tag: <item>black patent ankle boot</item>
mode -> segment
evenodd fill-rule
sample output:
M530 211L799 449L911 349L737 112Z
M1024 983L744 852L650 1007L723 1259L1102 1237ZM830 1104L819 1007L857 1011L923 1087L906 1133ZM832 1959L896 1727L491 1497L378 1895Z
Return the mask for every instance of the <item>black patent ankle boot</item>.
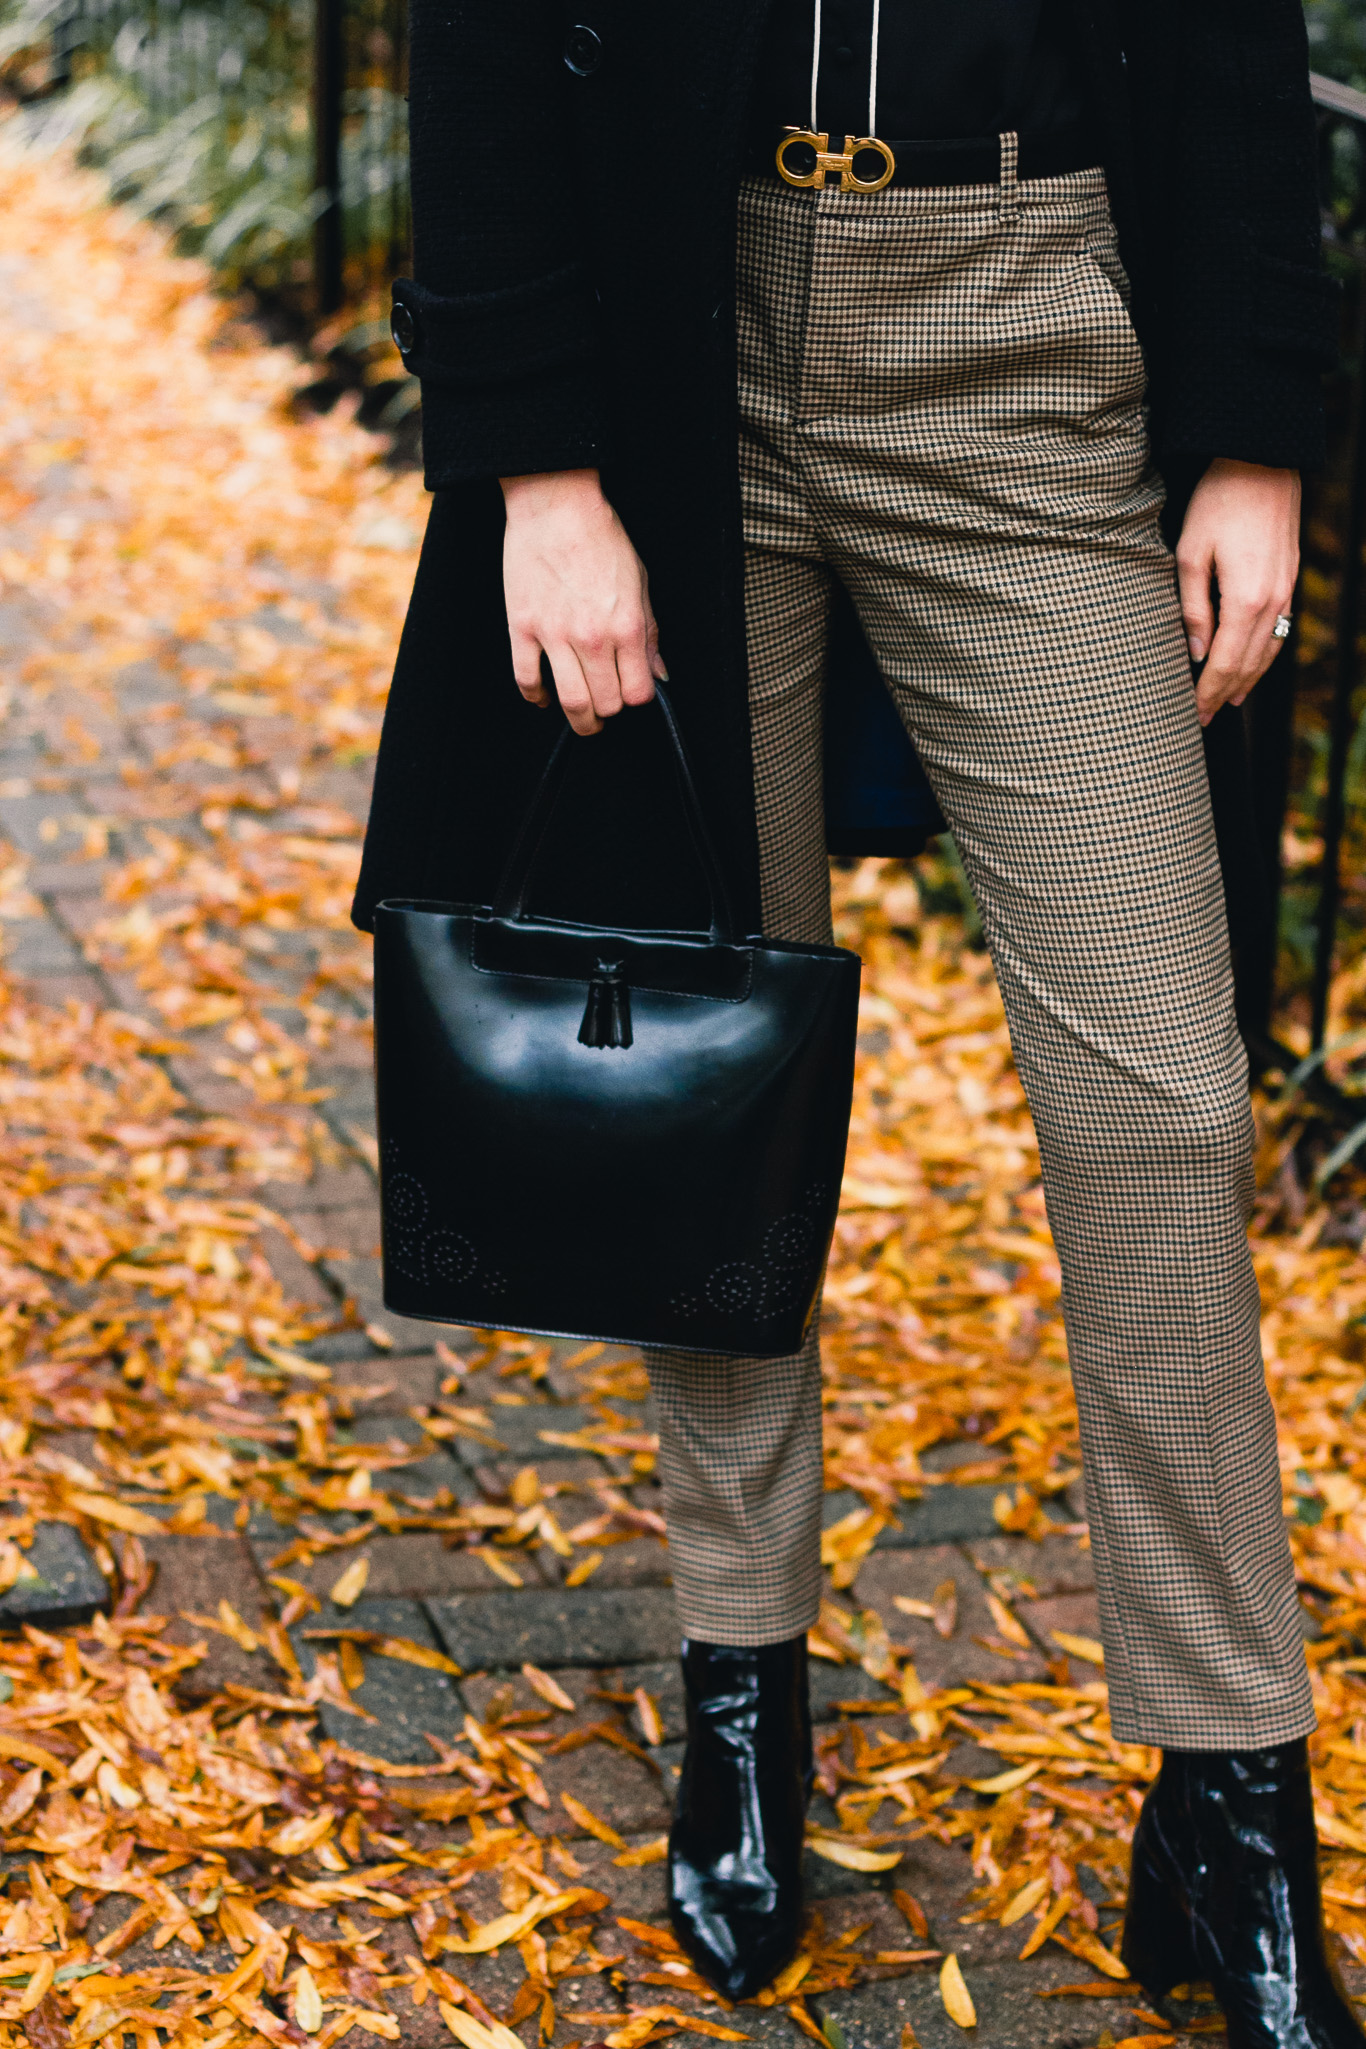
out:
M1158 1999L1183 1982L1208 1980L1227 2020L1229 2049L1357 2049L1366 2039L1327 1951L1322 1919L1307 1743L1302 1739L1272 1749L1235 1752L1166 1752L1158 1781L1149 1793L1136 1830L1122 1955L1131 1975Z
M795 1953L802 1922L801 1865L812 1758L805 1636L755 1650L684 1641L682 1660L687 1716L687 1746L669 1846L669 1898L674 1932L699 1974L728 1999L741 1999L764 1987Z

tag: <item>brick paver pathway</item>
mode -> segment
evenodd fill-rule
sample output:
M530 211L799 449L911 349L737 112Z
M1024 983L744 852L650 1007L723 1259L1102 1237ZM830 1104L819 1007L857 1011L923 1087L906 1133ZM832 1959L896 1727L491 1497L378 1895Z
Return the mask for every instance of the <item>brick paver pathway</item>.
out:
M651 1427L639 1375L605 1375L626 1356L568 1344L480 1354L473 1338L388 1317L380 1300L372 1112L362 983L332 980L309 1079L330 1092L314 1113L260 1106L224 1068L252 1057L252 1036L231 1019L186 1030L169 1070L192 1103L238 1116L317 1115L326 1129L311 1181L269 1184L260 1193L322 1257L311 1264L278 1232L269 1251L284 1286L327 1312L355 1303L354 1326L317 1341L362 1442L405 1441L417 1456L382 1479L393 1499L502 1504L530 1465L564 1525L592 1514L608 1481L646 1513L638 1533L610 1547L589 1583L569 1588L552 1547L504 1553L525 1584L510 1586L483 1557L428 1530L377 1535L367 1542L368 1584L355 1606L334 1609L327 1596L354 1550L279 1565L295 1534L258 1510L242 1528L229 1501L210 1504L217 1535L148 1539L159 1572L147 1606L169 1616L214 1615L224 1599L254 1628L280 1605L270 1574L296 1578L322 1602L307 1624L396 1634L445 1650L466 1676L372 1658L356 1697L373 1722L324 1706L324 1728L353 1749L403 1764L430 1759L424 1735L453 1736L468 1713L546 1709L521 1672L526 1663L553 1674L575 1706L555 1723L562 1732L608 1720L628 1744L593 1742L542 1759L551 1810L524 1806L531 1826L558 1835L591 1881L602 1877L620 1915L663 1920L661 1865L624 1870L563 1808L568 1793L635 1845L659 1836L668 1820L683 1731L667 1551L649 1525L658 1490L630 1449L595 1451L551 1441L602 1426L601 1388L628 1435ZM74 1000L150 1016L147 985L98 928L113 915L102 891L132 861L158 858L161 828L214 862L224 802L306 836L364 819L369 759L347 766L259 693L272 661L327 651L349 625L347 588L263 557L241 564L236 616L201 634L192 619L155 619L123 663L110 658L107 628L71 616L79 590L24 568L93 533L115 546L126 513L81 420L55 391L48 418L1 413L10 486L0 564L0 835L28 864L5 928L7 971L53 1004ZM925 1686L1046 1676L1054 1629L1096 1633L1089 1556L1074 1532L1035 1543L998 1533L991 1486L952 1484L952 1461L863 1564L851 1596L914 1650ZM928 1946L957 1952L978 2007L977 2038L992 2049L1084 2049L1145 2032L1130 1998L1038 1997L1095 1973L1052 1947L1018 1964L1021 1930L963 1923L972 1878L966 1849L923 1839L885 1879L810 1859L811 1893L831 1932L869 1927L863 1949L905 1949L909 1932L890 1892L908 1888L929 1915ZM926 2049L962 2039L940 2002L935 1969L886 1968L872 1983L812 2002L835 2049L896 2049L908 2022ZM0 256L0 362L75 318L63 263L11 248ZM343 944L333 932L265 928L249 966L275 992L270 1016L300 1036L319 962ZM228 1683L274 1691L280 1674L266 1653L217 1633L186 1688L206 1694ZM606 2026L574 2027L574 2005L643 2003L624 1977L586 1979L563 1996L557 2040L594 2040ZM884 1697L856 1666L815 1665L818 1735L831 1732L836 1702ZM524 1972L515 1949L467 1962L466 1975L492 2009L505 2012ZM959 1624L950 1639L895 1606L897 1595L926 1600L949 1578L958 1586ZM747 2006L735 2022L756 2043L795 2039L782 2009ZM987 1603L993 1587L1013 1598L1034 1648L1003 1645ZM414 1416L443 1399L466 1418L434 1445ZM405 2041L450 2040L432 2005L404 2017ZM961 1739L948 1769L998 1772L1005 1761ZM499 1910L492 1879L469 1890L479 1918ZM636 1689L656 1701L660 1728L642 1725ZM339 1536L352 1524L344 1510L309 1526ZM175 882L146 896L153 913L175 897ZM892 1737L909 1732L905 1715L877 1718ZM315 1648L297 1627L294 1639L306 1673ZM63 1447L79 1459L88 1441L72 1430ZM856 1504L832 1494L831 1521Z

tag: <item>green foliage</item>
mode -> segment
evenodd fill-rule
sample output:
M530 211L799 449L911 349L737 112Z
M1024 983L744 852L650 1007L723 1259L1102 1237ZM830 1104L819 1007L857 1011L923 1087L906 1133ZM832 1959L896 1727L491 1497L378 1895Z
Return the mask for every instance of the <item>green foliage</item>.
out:
M1366 91L1366 5L1363 0L1306 0L1305 11L1309 35L1311 64L1314 69L1341 82Z
M325 198L315 190L311 97L314 0L0 0L0 66L27 99L22 115L36 142L77 140L88 160L104 168L114 197L174 229L186 249L200 253L233 283L244 281L285 293L305 286L310 275L309 237ZM352 256L364 256L376 241L392 247L405 221L401 190L407 180L402 99L394 88L386 0L351 0L348 9L348 89L343 100L342 184L346 242ZM46 90L67 78L66 91Z

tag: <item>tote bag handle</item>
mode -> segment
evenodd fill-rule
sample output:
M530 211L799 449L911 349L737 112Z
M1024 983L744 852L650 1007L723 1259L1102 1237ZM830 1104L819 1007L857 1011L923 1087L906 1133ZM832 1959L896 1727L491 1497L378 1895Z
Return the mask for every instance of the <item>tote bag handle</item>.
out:
M546 837L562 796L575 745L575 737L567 724L557 741L526 814L497 889L492 906L493 916L507 921L527 917L527 901L543 853ZM722 870L704 818L674 710L662 685L656 683L655 697L669 737L680 796L692 843L705 879L710 904L710 938L714 944L738 945L732 906Z

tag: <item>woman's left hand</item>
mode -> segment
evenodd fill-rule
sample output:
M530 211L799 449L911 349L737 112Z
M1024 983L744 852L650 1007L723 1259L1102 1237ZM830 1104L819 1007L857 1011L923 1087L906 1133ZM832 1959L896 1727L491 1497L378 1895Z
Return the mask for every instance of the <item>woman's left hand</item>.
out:
M1298 472L1218 458L1204 474L1192 497L1176 554L1182 609L1192 661L1205 664L1197 685L1197 710L1203 727L1225 702L1241 705L1282 648L1273 631L1279 616L1289 616L1298 573L1301 489Z

